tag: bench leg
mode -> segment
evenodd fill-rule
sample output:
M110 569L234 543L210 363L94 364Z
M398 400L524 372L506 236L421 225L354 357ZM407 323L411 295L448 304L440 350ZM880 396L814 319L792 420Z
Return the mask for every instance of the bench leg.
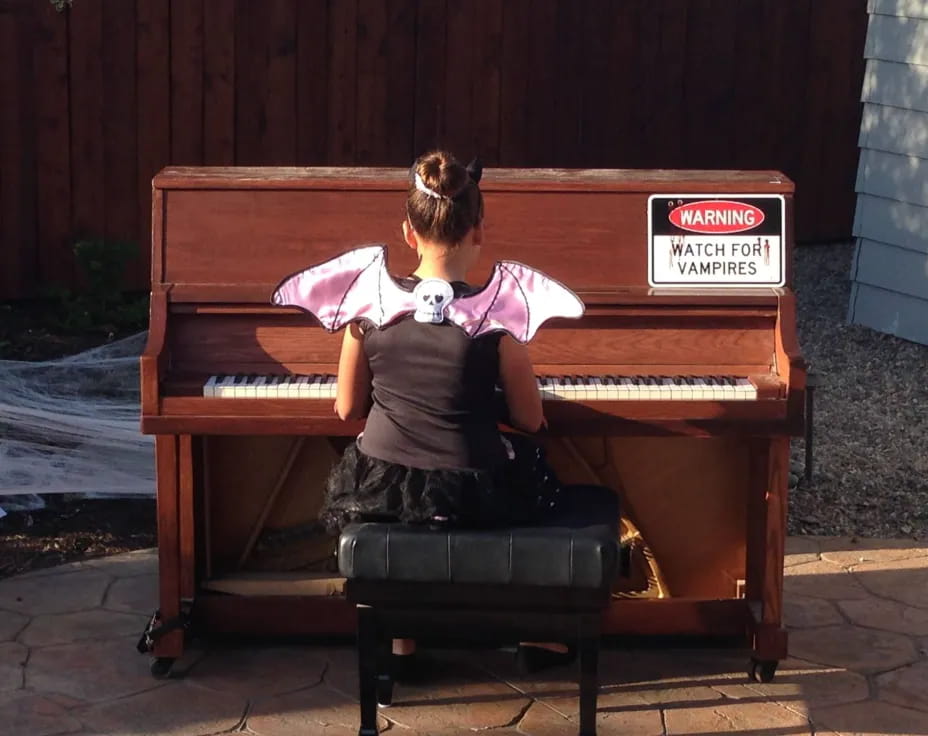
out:
M377 616L373 608L363 605L357 605L357 619L358 623L357 636L360 712L360 728L357 736L377 736L377 671L379 642Z
M386 707L392 705L394 675L393 671L392 640L386 636L382 628L378 628L377 663L377 678L376 685L378 706Z
M598 688L598 658L600 642L600 614L580 614L578 624L578 653L580 681L580 721L579 736L596 736L596 719Z

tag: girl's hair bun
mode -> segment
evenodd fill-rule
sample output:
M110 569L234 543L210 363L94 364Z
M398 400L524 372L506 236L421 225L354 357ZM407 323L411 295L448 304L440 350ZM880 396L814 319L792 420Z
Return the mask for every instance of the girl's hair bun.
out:
M481 223L483 212L483 199L478 185L479 173L472 177L467 168L447 151L435 150L424 154L417 159L412 168L412 177L407 202L407 215L415 231L430 241L451 245L461 242L474 227Z
M468 185L469 175L465 167L450 154L444 151L433 151L420 158L418 163L417 170L426 187L444 197L454 198Z

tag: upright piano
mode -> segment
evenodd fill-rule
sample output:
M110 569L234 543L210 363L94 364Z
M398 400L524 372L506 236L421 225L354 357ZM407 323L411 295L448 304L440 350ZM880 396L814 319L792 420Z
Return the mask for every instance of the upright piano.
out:
M605 634L741 636L769 677L786 651L787 637L782 625L782 583L790 439L803 431L805 367L797 345L794 296L790 289L793 182L776 171L689 171L490 169L483 173L486 241L473 281L483 282L497 258L520 261L539 268L573 289L587 305L581 320L550 320L530 344L549 429L539 438L563 481L604 483L620 494L624 516L621 534L631 559L629 576L618 581L602 626ZM185 628L228 634L331 635L351 633L355 622L333 565L334 542L315 525L327 470L364 423L339 421L332 408L341 335L327 333L307 313L270 304L271 293L284 276L362 244L386 243L391 273L404 276L415 268L414 254L401 240L408 171L376 168L165 168L153 181L151 328L141 364L141 427L156 438L160 608L151 625L154 654L162 669L183 652ZM759 201L767 197L780 208L779 280L770 285L662 284L688 245L713 239L686 230L687 220L652 212L665 206L683 213L693 201ZM661 271L655 244L661 239L670 262Z

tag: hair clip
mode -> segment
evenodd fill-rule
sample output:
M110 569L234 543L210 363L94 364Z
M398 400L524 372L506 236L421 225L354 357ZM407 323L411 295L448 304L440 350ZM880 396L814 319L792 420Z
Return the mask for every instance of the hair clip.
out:
M429 188L424 182L417 171L414 175L414 184L416 189L431 198L442 200L449 200L452 198L445 195L443 195Z

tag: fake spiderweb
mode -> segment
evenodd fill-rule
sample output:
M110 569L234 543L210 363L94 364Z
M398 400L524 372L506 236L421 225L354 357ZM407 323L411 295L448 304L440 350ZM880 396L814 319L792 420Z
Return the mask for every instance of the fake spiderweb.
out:
M154 495L153 438L141 434L139 428L139 358L145 343L146 333L139 334L65 358L46 361L0 361L0 507L4 496L27 494Z

